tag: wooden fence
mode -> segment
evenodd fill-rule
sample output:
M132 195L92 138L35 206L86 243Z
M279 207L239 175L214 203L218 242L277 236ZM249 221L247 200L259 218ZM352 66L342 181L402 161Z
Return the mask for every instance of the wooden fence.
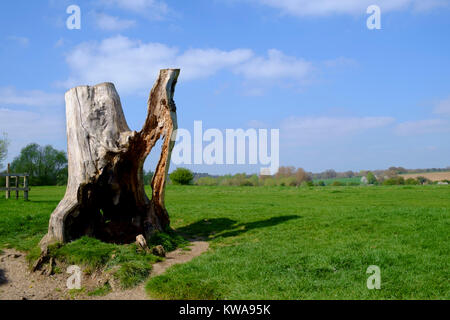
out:
M20 198L19 197L19 191L23 191L24 200L28 201L29 189L29 174L10 173L10 164L8 164L8 166L7 173L0 173L0 176L2 176L6 177L6 188L0 188L0 191L6 191L6 199L9 199L11 196L11 191L15 191L16 199ZM23 182L22 187L19 186L19 178L23 178ZM14 184L12 188L10 182L14 179L15 179Z

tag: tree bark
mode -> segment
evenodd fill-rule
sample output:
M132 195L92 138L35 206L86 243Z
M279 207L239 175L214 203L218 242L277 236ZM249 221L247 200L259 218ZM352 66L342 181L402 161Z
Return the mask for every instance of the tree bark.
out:
M172 136L177 127L176 107L173 98L175 87L180 69L165 69L160 71L159 76L150 93L148 104L148 113L142 130L138 132L130 130L124 116L119 97L113 83L104 83L93 86L79 86L68 91L65 96L68 148L68 182L66 194L50 217L48 233L41 241L41 247L45 248L51 243L57 242L66 243L85 235L97 238L103 241L118 243L130 243L135 241L137 235L142 234L148 239L155 231L162 231L169 225L170 221L164 202L165 183L169 167L171 152L174 144ZM149 200L144 190L143 175L143 165L147 156L160 138L164 139L160 157L151 184L153 197Z

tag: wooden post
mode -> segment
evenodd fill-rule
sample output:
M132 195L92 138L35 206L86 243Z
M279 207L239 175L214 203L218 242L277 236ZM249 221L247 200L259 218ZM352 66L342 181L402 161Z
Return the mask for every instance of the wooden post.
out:
M16 192L15 190L16 195L16 199L19 199L19 176L15 176L15 184Z
M9 199L10 197L10 192L9 188L10 186L10 177L7 175L6 178L6 199ZM8 175L10 172L10 165L8 162L7 169L7 173Z
M28 176L24 176L24 185L23 185L25 190L24 191L24 200L27 201L28 201Z

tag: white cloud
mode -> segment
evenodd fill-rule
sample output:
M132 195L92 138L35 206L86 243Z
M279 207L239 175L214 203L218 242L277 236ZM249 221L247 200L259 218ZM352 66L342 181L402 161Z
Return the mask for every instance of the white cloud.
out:
M236 67L236 72L249 79L267 80L268 79L272 80L283 79L304 79L312 69L312 64L304 60L284 55L281 51L274 49L268 51L268 58L259 57L255 57L243 64Z
M277 50L269 50L267 58L257 57L251 49L238 49L227 51L216 49L190 49L181 53L177 48L158 43L146 43L121 36L117 36L98 42L90 42L82 43L67 55L67 62L71 71L71 77L63 84L68 87L83 84L93 84L107 81L115 83L121 92L130 93L151 87L160 69L165 68L182 68L181 77L184 81L208 77L222 70L228 70L247 79L259 78L265 81L286 79L302 80L311 70L311 64L301 59L287 56Z
M44 115L40 113L34 112L6 109L8 108L0 108L0 125L1 131L7 132L10 138L28 140L32 137L47 138L52 138L56 133L65 134L65 126L63 114L62 112L60 117L53 115Z
M450 115L450 96L448 99L440 101L436 106L434 110L434 113L444 115Z
M191 79L206 77L214 74L219 70L236 66L249 60L253 56L253 52L248 49L238 49L230 51L223 51L216 49L191 49L180 55L175 58L175 64L181 67L186 78Z
M124 30L135 26L136 25L136 21L132 20L127 20L112 16L102 13L100 13L95 15L95 20L97 24L98 27L103 30L112 31Z
M291 117L284 120L281 125L281 138L295 142L295 144L303 145L312 144L321 141L333 140L339 138L349 136L372 129L383 128L393 123L394 119L390 117L343 117L339 118L329 117Z
M173 61L176 56L177 50L161 44L155 43L143 43L139 41L133 41L125 37L119 36L106 39L100 42L84 43L76 47L73 51L69 53L66 60L71 70L71 78L65 83L68 86L87 84L94 84L107 81L115 83L119 90L125 92L133 92L143 88L147 88L152 85L159 69L173 66Z
M64 102L64 95L62 94L47 93L43 91L37 90L24 91L20 91L13 87L0 87L0 105L16 105L23 106L42 107L62 105Z
M8 152L8 161L10 161L17 155L18 155L21 149L28 144L34 142L41 144L50 144L54 145L58 148L64 148L66 139L64 114L63 112L50 115L43 115L42 113L13 110L4 108L0 108L0 133L5 132L8 134L8 138L14 142L10 144Z
M414 7L412 8L416 11L426 11L439 7L448 7L449 5L449 1L447 0L434 0L420 1L418 0L414 2Z
M153 19L161 19L170 12L169 8L164 1L152 0L100 0L104 4L113 7L113 6L122 9L145 15Z
M411 8L416 11L428 10L439 6L448 5L449 1L447 0L432 0L428 1L422 0L345 0L253 0L254 2L281 10L282 13L300 17L305 16L322 16L334 14L365 14L368 6L375 4L379 5L383 13L384 12L407 9Z
M399 135L404 136L417 135L430 134L441 133L445 133L450 132L450 122L442 119L431 119L427 120L411 121L401 123L395 128L395 132Z

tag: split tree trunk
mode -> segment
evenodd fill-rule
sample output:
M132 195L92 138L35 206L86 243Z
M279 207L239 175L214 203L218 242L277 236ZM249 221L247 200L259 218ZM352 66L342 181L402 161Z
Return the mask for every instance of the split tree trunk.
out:
M41 247L46 248L50 243L59 242L65 243L86 235L94 237L107 242L128 243L134 242L137 235L142 234L148 238L156 231L163 231L169 224L169 217L164 204L164 189L173 146L172 133L177 129L176 108L173 98L175 87L179 73L178 69L161 70L158 78L151 91L148 103L148 114L141 132L131 131L126 122L119 97L113 83L103 83L92 87L82 86L71 89L65 94L68 147L68 170L69 176L66 194L50 217L48 233L41 241ZM164 139L160 158L151 183L152 191L152 200L148 199L144 190L143 175L143 165L147 156L160 138Z

